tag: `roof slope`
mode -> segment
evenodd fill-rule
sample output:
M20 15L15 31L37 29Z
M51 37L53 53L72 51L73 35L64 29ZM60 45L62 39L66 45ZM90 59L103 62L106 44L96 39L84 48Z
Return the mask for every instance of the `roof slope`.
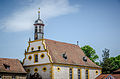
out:
M12 59L4 58L0 58L0 72L14 73L26 73L26 72L23 67L19 60L17 59ZM7 69L6 70L5 65L9 66L9 69Z
M101 68L95 64L86 56L87 60L87 62L83 61L83 57L86 55L84 53L78 45L77 45L66 43L56 41L47 39L45 39L45 42L50 55L51 55L53 63L58 63L67 64L78 65L83 66L96 67ZM62 55L64 54L65 52L67 56L67 59L64 59Z
M102 74L97 77L95 78L98 79L105 79L110 77L111 76L115 78L113 79L120 79L120 74Z
M112 72L120 72L120 68L114 71Z

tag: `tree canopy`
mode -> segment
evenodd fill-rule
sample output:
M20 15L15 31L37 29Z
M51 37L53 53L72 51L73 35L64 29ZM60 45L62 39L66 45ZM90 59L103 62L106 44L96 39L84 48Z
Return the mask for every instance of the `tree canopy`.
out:
M99 64L99 62L95 62L99 57L98 56L96 53L96 52L93 48L88 45L86 45L82 47L81 48L87 57L89 57L89 59L93 61L94 63Z
M109 54L110 50L108 49L104 49L103 51L102 58L103 56L103 60L100 65L102 66L102 72L105 74L111 73L115 70L119 68L120 68L120 55L119 55L115 57L110 57L109 59Z

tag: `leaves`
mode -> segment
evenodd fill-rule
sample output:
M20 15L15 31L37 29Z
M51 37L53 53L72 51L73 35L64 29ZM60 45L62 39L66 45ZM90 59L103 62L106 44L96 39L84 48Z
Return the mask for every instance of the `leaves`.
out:
M102 68L103 73L107 74L110 73L111 73L115 70L119 68L120 68L120 55L119 55L115 57L110 57L109 59L109 54L110 50L109 49L105 49L104 51L103 49L103 56L102 54L103 60L101 63L101 65L103 69Z
M88 45L86 45L82 47L81 48L87 57L89 57L89 59L93 61L95 64L95 61L99 58L97 54L96 56L96 53L94 49ZM98 65L98 62L97 63Z

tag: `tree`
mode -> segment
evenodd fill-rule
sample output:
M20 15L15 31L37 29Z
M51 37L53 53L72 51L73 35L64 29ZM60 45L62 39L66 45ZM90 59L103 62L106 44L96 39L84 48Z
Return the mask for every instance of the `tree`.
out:
M101 51L104 53L102 54L103 60L104 61L109 58L109 51L111 50L104 48L106 49Z
M102 72L105 73L110 73L110 64L111 62L109 58L109 51L111 50L104 48L106 49L102 50L103 54L102 53L103 60L100 64L102 67Z
M98 56L96 53L96 52L93 48L88 45L86 45L82 47L81 48L87 57L89 57L89 59L93 61L94 63L99 64L99 62L95 62L99 57Z
M105 48L105 50L103 50L103 55L102 53L103 61L101 63L103 73L106 74L111 73L115 70L119 68L120 68L120 55L119 55L115 57L110 57L109 59L109 54L110 50Z

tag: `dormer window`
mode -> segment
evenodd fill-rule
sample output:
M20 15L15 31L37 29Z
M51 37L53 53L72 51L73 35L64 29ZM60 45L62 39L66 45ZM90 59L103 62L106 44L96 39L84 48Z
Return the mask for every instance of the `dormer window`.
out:
M3 64L6 70L7 68L9 71L10 67L10 66L5 64Z
M87 62L87 58L85 57L83 57L83 61Z
M63 55L62 53L63 58L66 59L67 59L66 51Z

